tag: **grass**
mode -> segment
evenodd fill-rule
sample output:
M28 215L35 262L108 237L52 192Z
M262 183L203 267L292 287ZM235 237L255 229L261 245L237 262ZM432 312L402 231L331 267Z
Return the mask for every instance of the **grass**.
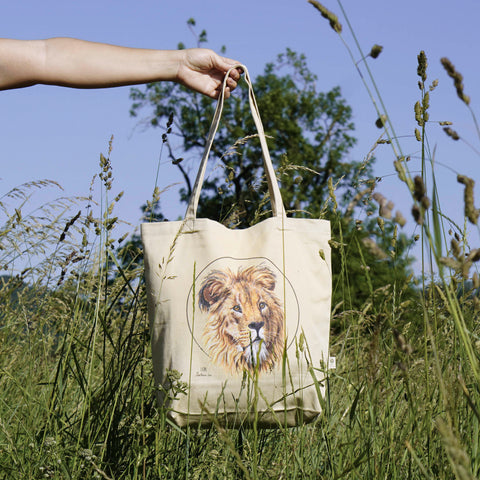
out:
M421 173L413 177L369 71L363 77L374 101L392 149L393 168L411 195L413 211L421 235L423 271L418 275L418 300L402 298L409 278L373 291L362 309L353 310L348 307L349 263L341 261L345 284L334 287L346 291L343 303L335 306L332 316L331 355L336 357L337 369L329 371L323 412L313 424L285 430L248 429L230 430L214 424L211 428L182 430L171 424L155 400L142 272L134 248L122 263L114 252L126 239L117 238L115 208L120 196L113 197L109 156L101 157L99 180L103 188L97 211L91 194L84 199L62 199L30 212L30 195L38 188L58 188L51 182L36 182L17 188L0 199L3 221L0 231L0 264L5 270L0 286L0 479L77 479L280 478L377 479L472 479L480 476L480 377L479 360L480 340L477 262L480 255L467 241L467 230L449 224L440 211L440 193L435 188L435 171L428 147L428 97L431 90L419 55L420 95L416 109L417 139L421 148ZM471 180L460 178L465 187L465 225L477 221ZM186 385L172 373L172 394L180 394ZM388 242L394 256L397 231L393 227ZM375 272L375 265L364 265L365 283ZM336 244L343 254L356 245L344 245L340 235ZM338 19L322 11L336 32ZM455 87L461 101L471 108L457 82ZM379 215L378 225L394 222ZM337 223L348 213L337 210Z

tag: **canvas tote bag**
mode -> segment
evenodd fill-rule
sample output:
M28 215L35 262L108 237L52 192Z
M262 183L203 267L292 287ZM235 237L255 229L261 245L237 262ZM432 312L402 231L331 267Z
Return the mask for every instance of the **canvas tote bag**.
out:
M230 229L210 219L197 218L196 213L208 158L223 109L227 72L184 221L141 224L141 233L143 245L154 373L160 403L168 408L168 416L176 425L198 424L207 425L213 422L232 427L255 422L260 426L291 426L312 420L320 413L328 351L331 295L330 226L326 220L288 218L285 212L248 71L244 65L240 65L249 88L250 108L260 139L273 216L246 229ZM185 385L178 387L178 372Z

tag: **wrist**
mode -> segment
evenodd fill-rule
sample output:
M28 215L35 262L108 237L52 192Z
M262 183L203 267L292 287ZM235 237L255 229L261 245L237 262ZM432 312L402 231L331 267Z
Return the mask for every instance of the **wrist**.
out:
M158 80L165 81L180 82L180 77L179 72L185 61L185 54L183 50L159 50L157 53L157 58L153 67L156 71L155 76Z

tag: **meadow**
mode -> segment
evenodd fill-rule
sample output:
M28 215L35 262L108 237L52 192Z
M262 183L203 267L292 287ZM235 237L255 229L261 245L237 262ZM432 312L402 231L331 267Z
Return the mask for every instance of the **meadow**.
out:
M172 424L155 400L145 294L139 244L121 231L116 213L121 203L121 193L116 193L109 151L100 156L99 172L84 198L61 199L39 207L35 205L35 190L57 187L54 182L41 181L24 184L0 197L0 265L4 272L0 279L0 479L177 479L181 478L258 479L473 479L480 476L480 338L477 264L480 250L469 243L469 228L478 231L479 210L475 207L473 179L459 173L457 179L464 187L464 223L448 221L439 208L441 197L436 188L433 153L428 148L429 102L436 83L428 80L426 54L418 52L419 99L412 99L412 129L419 146L421 171L410 173L408 153L402 151L372 75L361 78L378 108L378 121L385 135L372 148L391 148L392 170L411 196L407 220L416 222L421 251L420 271L371 290L362 308L351 308L349 262L340 260L341 280L332 286L342 300L333 305L330 354L336 357L337 368L327 371L323 412L314 423L293 428L261 429L227 429L215 424L208 428L179 428ZM380 253L395 259L400 218L393 218L383 199L369 192L376 208L373 218L384 231L387 249ZM460 100L477 124L459 73L446 58L443 64ZM328 201L334 232L350 213L336 205L334 184ZM354 246L337 234L332 245L343 260ZM316 2L311 2L340 35L338 19ZM363 280L369 289L376 267L363 262ZM453 140L460 135L448 124L442 126ZM128 255L119 256L119 249L128 243ZM413 298L405 293L413 284L416 292ZM379 55L378 49L359 56ZM173 387L182 389L181 378Z

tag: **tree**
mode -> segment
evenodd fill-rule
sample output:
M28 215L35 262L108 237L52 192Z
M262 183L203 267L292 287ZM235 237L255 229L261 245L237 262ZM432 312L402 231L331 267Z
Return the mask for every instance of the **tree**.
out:
M349 249L333 249L334 285L339 284L347 276L353 275L348 283L348 308L360 307L379 288L388 283L407 278L409 261L405 257L407 239L399 236L401 248L394 257L388 255L380 259L368 247L368 238L374 238L383 245L385 236L373 222L367 222L361 230L352 219L352 211L342 219L339 211L360 206L372 214L374 207L370 198L375 182L372 173L373 160L362 162L348 159L348 153L355 143L351 109L341 95L340 88L336 87L325 93L316 91L316 76L309 70L304 56L288 49L273 63L267 64L263 73L254 79L253 85L268 141L271 157L280 182L283 201L289 215L318 218L322 216L331 219L335 238L341 238L349 244ZM225 104L221 122L210 155L210 164L214 164L205 180L198 209L198 216L211 218L231 227L246 227L269 215L267 187L263 177L263 166L260 146L249 108L247 87L241 81L239 87ZM132 106L131 115L138 115L142 109L151 108L149 120L152 127L159 128L168 123L162 138L172 161L181 171L185 184L180 193L181 201L187 202L191 193L193 179L186 164L176 153L175 147L180 146L183 157L190 153L200 160L214 111L214 104L210 99L191 92L180 85L153 83L141 89L136 88L131 91ZM340 288L334 290L334 303L345 302L345 292ZM332 197L333 185L339 209L334 208ZM369 194L359 197L359 192L366 190ZM203 31L199 41L207 40ZM371 265L372 271L366 272L365 267ZM346 262L349 266L348 271L342 267Z
M337 87L326 93L315 91L316 77L309 70L304 56L288 50L279 56L277 61L266 66L264 73L255 79L254 88L269 144L270 153L281 182L281 189L286 209L292 215L318 217L328 196L327 182L330 177L337 183L344 199L353 196L360 174L370 176L370 165L360 169L360 162L344 161L355 140L351 134L353 127L351 109L346 103ZM198 214L232 225L246 226L257 220L256 209L263 204L262 213L266 213L265 201L266 184L263 180L263 167L260 145L257 138L250 136L256 133L248 102L248 90L242 81L235 94L226 102L222 119L211 153L211 163L222 167L211 170L203 188ZM173 114L173 132L180 136L182 149L185 153L194 151L197 158L201 157L214 109L211 100L186 90L183 86L154 83L146 86L145 90L133 89L131 95L133 102L131 113L136 116L143 107L152 107L151 125L158 128ZM183 162L177 162L173 142L169 136L166 142L170 156L183 174L185 185L181 193L181 201L187 201L191 192L192 181ZM282 76L278 72L287 70Z

